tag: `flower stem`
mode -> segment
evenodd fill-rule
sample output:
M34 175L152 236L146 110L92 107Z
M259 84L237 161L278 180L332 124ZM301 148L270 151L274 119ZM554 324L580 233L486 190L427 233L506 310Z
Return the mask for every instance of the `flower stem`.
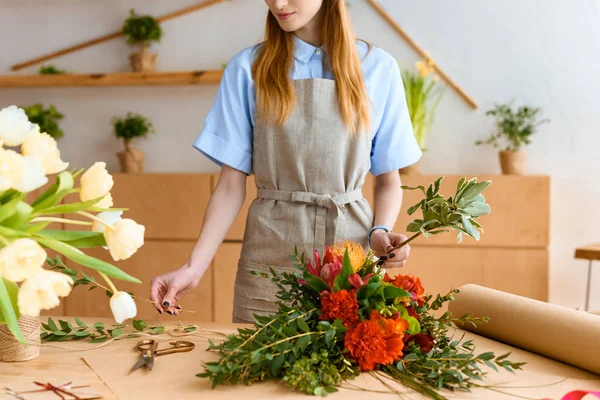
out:
M90 219L99 223L100 223L106 227L111 230L115 230L114 229L113 225L107 223L101 219L89 213L82 211L80 211L76 213L83 216L84 216Z
M403 242L399 245L394 248L395 249L399 249L401 248L415 239L422 234L419 232L417 233Z
M76 225L80 225L91 226L92 224L91 222L83 221L79 221L65 218L53 217L36 217L38 218L34 218L31 222L54 222L70 224Z
M110 279L105 273L98 271L99 275L105 280L113 293L114 294L116 294L118 291L114 284L113 283Z

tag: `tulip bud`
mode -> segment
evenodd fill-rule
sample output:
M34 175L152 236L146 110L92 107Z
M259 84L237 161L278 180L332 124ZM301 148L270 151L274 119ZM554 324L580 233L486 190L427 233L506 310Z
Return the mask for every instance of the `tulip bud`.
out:
M137 313L137 308L135 302L131 296L127 293L122 291L117 291L110 299L110 307L115 319L116 323L121 323L127 319L135 317Z

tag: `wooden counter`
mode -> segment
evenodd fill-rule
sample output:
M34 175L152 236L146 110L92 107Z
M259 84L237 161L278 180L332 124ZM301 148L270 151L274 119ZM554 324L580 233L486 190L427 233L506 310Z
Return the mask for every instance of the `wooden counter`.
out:
M478 176L479 180L493 180L492 184L485 192L486 198L493 212L480 220L485 229L480 242L466 236L461 244L456 244L456 232L428 238L419 238L411 244L412 251L407 266L402 272L420 276L428 293L446 292L452 288L469 282L544 301L548 300L548 264L550 181L546 176ZM124 215L146 226L146 244L130 259L116 264L143 281L141 285L118 283L120 289L129 290L143 297L149 297L150 280L157 275L178 268L186 261L199 233L210 196L218 181L218 175L208 174L113 174L115 183L112 193L116 207L130 208ZM197 312L192 316L198 321L227 323L231 321L233 286L248 209L256 194L253 177L249 177L247 185L247 199L199 288L187 295L182 301L183 307ZM99 290L91 292L78 286L59 308L49 312L75 316L109 316L106 296ZM405 191L402 212L395 229L403 233L409 220L405 209L419 201L419 191ZM402 176L403 183L411 186L431 184L439 176L424 175L420 176ZM453 195L460 176L446 176L440 192L447 196ZM370 174L363 189L365 198L373 205L375 179ZM155 310L146 303L139 303L139 318L159 317ZM102 249L92 249L89 253L112 263L108 253Z
M203 324L195 334L184 339L196 343L196 348L192 352L158 357L152 371L139 370L129 375L129 370L140 356L133 348L139 339L126 339L112 342L99 349L89 350L98 345L82 342L61 342L48 344L53 346L73 348L80 351L74 351L51 347L42 347L41 356L34 360L21 363L0 363L0 389L28 384L35 381L60 385L70 381L87 383L103 395L103 399L112 400L166 399L175 397L179 400L194 400L199 398L222 399L260 398L264 400L279 399L310 399L306 395L286 389L279 382L259 383L249 386L219 386L213 391L208 380L195 377L202 369L201 362L215 360L215 354L204 351L208 346L207 337L216 337L204 329L228 334L234 330L234 325ZM600 390L600 377L567 365L466 332L466 340L472 339L476 347L476 354L491 351L501 354L511 352L511 360L526 363L523 371L517 371L514 375L505 371L497 372L490 370L484 384L497 385L499 392L481 388L474 389L472 393L445 393L449 398L484 399L488 400L523 398L546 398L559 399L568 392L574 390ZM374 390L386 390L377 380L368 374L363 374L351 383L359 387ZM342 389L339 393L331 395L330 399L365 399L366 392L346 389ZM411 393L405 388L397 386L404 394L406 399L423 400L422 396ZM392 398L389 393L368 393L368 398L375 400ZM153 337L161 341L160 349L174 339L165 334ZM100 319L86 318L88 325ZM464 333L459 331L457 337Z

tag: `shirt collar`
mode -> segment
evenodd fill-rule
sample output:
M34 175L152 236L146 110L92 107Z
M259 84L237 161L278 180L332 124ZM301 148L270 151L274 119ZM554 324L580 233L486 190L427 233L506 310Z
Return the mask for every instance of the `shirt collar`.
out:
M295 35L293 35L295 49L294 50L294 57L298 60L304 63L308 62L312 56L318 48L300 39Z

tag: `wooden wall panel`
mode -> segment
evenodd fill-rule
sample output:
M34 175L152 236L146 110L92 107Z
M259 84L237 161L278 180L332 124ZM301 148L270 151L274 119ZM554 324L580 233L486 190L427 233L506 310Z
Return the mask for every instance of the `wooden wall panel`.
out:
M406 268L389 270L390 275L399 273L419 276L427 293L446 293L451 289L469 283L475 284L543 301L548 301L548 255L546 249L510 249L488 248L474 248L422 246L412 248Z
M215 322L222 323L230 323L232 319L233 301L234 286L237 270L237 265L241 250L242 245L237 243L225 243L219 249L215 257L213 264L214 272L213 276L214 282L214 310Z
M112 193L115 208L129 208L123 215L145 226L147 239L181 239L196 240L198 236L211 193L211 178L209 174L160 174L146 173L142 174L113 174L114 182Z
M492 185L485 191L486 201L490 205L492 210L491 214L480 218L481 223L485 230L479 242L469 237L464 238L463 245L529 248L538 247L547 247L549 240L549 233L550 181L548 177L528 176L479 176L477 181L492 180ZM395 231L404 233L409 222L416 218L423 218L419 210L412 216L406 215L406 209L420 201L423 197L422 192L405 190L402 211L395 227ZM456 232L435 236L428 239L420 238L415 241L415 245L424 246L456 245ZM403 183L409 186L428 185L434 182L439 176L427 175L420 176L402 176ZM454 195L460 176L448 176L442 183L441 194L446 197Z
M114 281L118 290L131 291L135 294L146 299L150 298L150 282L156 276L178 268L185 263L195 242L186 242L148 241L134 256L127 260L116 262L112 261L108 252L102 248L88 249L85 253L114 264L131 275L141 280L143 284L137 284L120 281ZM186 310L192 310L196 313L183 313L176 317L158 314L153 305L145 301L137 299L138 313L137 318L144 319L156 319L175 322L177 319L209 322L213 320L213 308L212 304L213 292L212 288L213 270L209 269L196 289L189 293L181 300L180 305ZM101 288L89 292L85 287L77 287L67 299L66 304L66 314L70 316L80 316L111 317L111 313L108 299ZM84 271L95 276L101 284L106 285L104 281L91 270L72 263L68 263L69 267Z

